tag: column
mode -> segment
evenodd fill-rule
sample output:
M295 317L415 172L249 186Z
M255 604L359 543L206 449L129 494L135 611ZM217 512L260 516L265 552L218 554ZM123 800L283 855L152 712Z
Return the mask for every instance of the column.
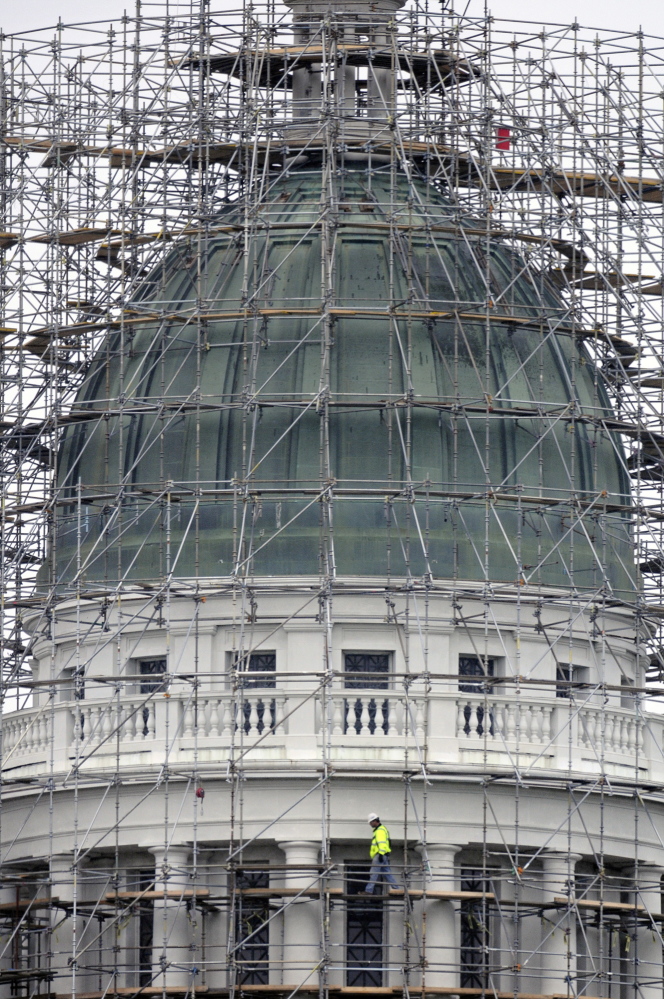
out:
M317 968L322 956L321 939L321 901L308 899L303 896L302 900L292 901L285 899L284 920L284 930L283 983L292 986L317 986L319 978ZM289 869L285 872L284 887L298 891L305 889L320 890L321 885L318 868L321 844L305 841L289 841L278 844L285 855L285 863Z
M641 863L634 869L635 887L635 904L644 908L636 920L630 920L629 930L633 933L636 926L636 941L631 945L635 948L634 969L637 987L634 993L642 999L662 999L662 946L661 923L656 923L648 918L648 914L658 914L662 912L662 867L652 864Z
M71 993L82 990L83 980L78 967L78 957L80 945L80 937L83 927L81 917L73 918L73 908L75 900L80 902L80 885L73 853L67 854L54 854L49 861L51 889L51 897L59 902L61 907L51 909L51 970L54 976L50 991L57 993Z
M191 898L183 893L192 887L188 869L189 848L185 846L170 847L153 847L148 850L155 857L155 891L163 894L163 898L156 898L154 902L153 959L153 986L187 988L192 985L192 970L194 966L193 939L191 920L187 905Z
M540 948L541 984L539 991L545 994L565 994L575 991L576 968L576 920L573 910L550 908L545 908ZM552 852L542 855L542 903L544 907L553 903L555 898L575 899L575 866L581 855L558 852Z
M446 987L459 987L459 924L453 900L442 900L433 898L425 900L423 918L423 933L425 965L423 983L427 988ZM462 847L452 844L426 844L418 847L426 866L427 861L431 880L426 882L426 891L457 891L457 878L455 868L455 857Z
M227 907L215 907L205 914L205 953L206 981L208 988L222 988L227 986L229 973L228 964L228 946L229 924L235 913ZM210 851L204 860L207 871L206 885L213 896L227 896L229 892L229 880L225 865L225 859L220 852Z

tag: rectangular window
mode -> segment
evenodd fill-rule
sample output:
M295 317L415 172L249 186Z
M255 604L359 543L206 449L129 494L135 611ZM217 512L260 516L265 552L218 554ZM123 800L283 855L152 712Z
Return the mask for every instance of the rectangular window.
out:
M163 690L165 685L163 677L166 672L167 664L166 658L149 659L139 660L140 688L140 693L148 693L157 692Z
M233 653L230 666L238 671L238 687L243 690L275 689L276 685L276 652L262 652L260 653ZM252 709L256 711L254 731L261 735L266 727L274 729L276 717L276 701L250 695L243 702L242 709L244 721L244 730L247 735L252 731Z
M152 900L142 899L139 904L138 915L138 954L139 986L146 987L152 984L152 969L154 922L154 904ZM155 872L154 868L139 871L137 890L142 891L154 890Z
M633 688L634 688L635 684L634 680L626 676L622 676L620 681L621 685L621 707L629 709L633 709L635 705L635 696Z
M484 688L484 683L482 679L471 680L463 679L464 678L474 677L481 678L494 676L494 659L473 656L461 655L458 660L459 686L459 690L463 692L482 692Z
M390 653L354 653L346 652L344 656L344 685L346 689L384 690L389 688ZM356 734L374 734L377 729L387 735L389 727L389 700L364 696L345 702L345 731L354 730Z
M141 659L138 664L140 677L139 686L140 693L147 696L165 690L167 685L164 676L166 672L167 664L167 658ZM142 732L143 736L148 736L150 731L150 709L146 703L142 710L143 727ZM154 723L154 707L152 720Z
M344 653L344 686L349 689L387 689L389 685L389 679L390 653Z
M561 698L573 698L576 692L581 689L587 680L587 669L583 667L567 664L558 663L556 667L556 697Z
M270 915L269 898L246 897L242 893L242 889L269 888L269 870L239 870L236 874L236 887L238 891L235 904L235 958L238 969L238 985L267 985L269 981L269 928L268 920Z
M267 689L276 687L276 652L262 652L261 653L239 654L234 654L232 664L240 674L239 685L244 689L256 689L260 688Z
M346 917L346 986L351 987L378 988L383 987L383 964L384 932L383 901L380 896L384 886L380 883L376 888L376 897L366 896L352 897L348 899ZM369 878L370 864L346 865L346 890L348 895L354 896L365 888Z
M462 988L489 989L489 958L490 938L488 905L486 901L481 899L462 900L460 904L461 926L460 951L460 984ZM470 869L461 869L461 890L471 892L491 892L491 881L484 876L482 870Z
M60 700L64 701L81 700L85 699L85 674L84 667L68 667L62 670L61 675L62 682L60 686Z

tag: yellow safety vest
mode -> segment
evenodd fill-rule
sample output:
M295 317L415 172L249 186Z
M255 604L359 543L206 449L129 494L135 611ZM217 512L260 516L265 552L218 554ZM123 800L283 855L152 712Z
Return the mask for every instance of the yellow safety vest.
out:
M389 854L391 852L390 837L387 828L381 824L374 831L370 849L370 858L373 859L378 853L382 856Z

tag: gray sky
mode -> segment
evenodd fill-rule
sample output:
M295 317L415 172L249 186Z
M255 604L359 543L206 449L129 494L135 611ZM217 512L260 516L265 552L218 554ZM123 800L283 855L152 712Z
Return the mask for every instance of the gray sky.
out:
M660 0L589 0L551 0L547 3L528 3L523 0L488 0L491 13L500 18L527 18L543 22L572 23L576 17L585 26L634 31L641 27L647 34L664 36L664 3ZM125 0L102 0L101 4L87 0L7 0L0 9L0 27L6 32L30 31L56 23L60 15L65 22L73 23L95 19L109 19L121 16L126 8L133 10L133 2ZM462 12L467 2L469 14L481 15L485 0L454 0L457 11ZM241 7L239 0L226 0L229 8ZM223 0L211 6L218 8L225 6ZM152 0L151 11L156 12L157 4Z

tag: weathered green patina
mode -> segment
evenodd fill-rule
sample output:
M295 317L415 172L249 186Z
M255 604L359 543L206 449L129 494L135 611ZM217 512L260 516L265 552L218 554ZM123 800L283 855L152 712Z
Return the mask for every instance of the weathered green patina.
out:
M302 169L266 188L259 212L245 219L232 204L221 209L208 243L199 283L195 245L183 239L138 289L133 305L138 312L165 309L172 318L114 332L92 366L75 408L113 412L122 397L125 415L85 422L67 431L61 452L60 495L73 498L58 514L54 569L63 582L74 579L76 540L81 531L84 581L229 576L236 568L260 576L312 576L327 568L348 577L423 576L537 584L591 590L606 576L623 596L634 591L628 518L621 511L604 512L604 505L629 503L629 487L619 442L600 425L610 405L564 307L542 274L530 273L524 258L482 235L476 218L459 225L460 210L423 180L357 169L335 178L339 225L325 209L328 199L319 168ZM570 519L569 500L597 503L597 517L580 524ZM126 500L115 509L93 498L122 490ZM201 329L194 318L199 286L206 319ZM328 307L331 342L327 355L322 346ZM162 413L140 411L163 403Z

